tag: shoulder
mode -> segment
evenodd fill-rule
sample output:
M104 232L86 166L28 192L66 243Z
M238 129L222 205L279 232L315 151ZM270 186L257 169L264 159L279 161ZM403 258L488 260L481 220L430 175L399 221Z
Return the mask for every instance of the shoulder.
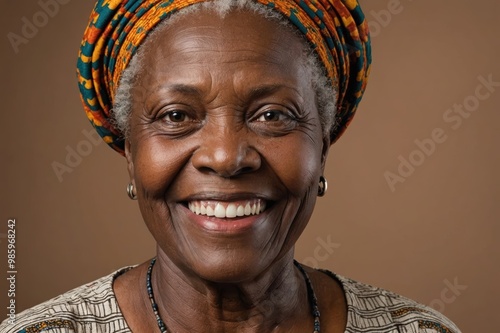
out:
M338 280L341 284L344 290L346 299L348 315L346 332L367 332L377 328L377 332L389 332L394 333L399 332L430 333L461 333L456 325L443 315L431 308L405 297L383 289L375 287L323 270L323 272Z
M126 267L92 282L79 287L15 315L15 318L8 318L0 324L0 332L7 333L30 333L41 332L62 333L85 332L97 332L110 331L104 328L112 325L114 332L128 332L126 324L116 301L112 285L115 277L131 268Z

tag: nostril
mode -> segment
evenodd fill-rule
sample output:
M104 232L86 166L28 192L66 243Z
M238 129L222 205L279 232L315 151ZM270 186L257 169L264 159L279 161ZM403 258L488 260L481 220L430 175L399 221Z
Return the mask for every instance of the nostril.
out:
M197 168L201 173L206 174L217 174L217 172L213 169L209 167L205 166L200 166L202 167L197 167Z
M238 172L238 174L242 174L249 173L255 170L253 169L255 168L248 166L241 168Z
M230 178L249 173L255 171L255 168L250 166L246 166L241 168L213 168L206 166L202 166L204 167L200 167L196 168L202 173L207 174L215 174L221 177L226 178Z

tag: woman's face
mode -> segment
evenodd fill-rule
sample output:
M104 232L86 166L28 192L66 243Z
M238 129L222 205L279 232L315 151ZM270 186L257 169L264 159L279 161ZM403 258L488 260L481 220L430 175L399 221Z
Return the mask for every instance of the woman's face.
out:
M173 25L162 28L155 39L143 47L144 66L135 85L147 89L133 89L133 109L130 122L131 130L126 151L130 175L137 191L141 212L160 249L179 267L211 281L224 282L241 282L255 277L284 255L290 254L297 239L308 222L316 200L318 182L329 145L328 139L323 138L309 69L305 68L302 53L302 41L279 25L248 12L231 12L221 19L216 13L204 11L184 15Z

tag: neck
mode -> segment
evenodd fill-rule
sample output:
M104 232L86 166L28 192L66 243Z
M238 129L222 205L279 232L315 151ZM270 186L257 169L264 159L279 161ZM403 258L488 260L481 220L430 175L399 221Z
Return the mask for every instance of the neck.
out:
M296 332L312 331L312 318L304 278L293 263L293 250L255 278L250 281L234 283L216 283L202 279L191 272L178 267L159 249L157 260L152 273L152 284L160 315L170 332Z

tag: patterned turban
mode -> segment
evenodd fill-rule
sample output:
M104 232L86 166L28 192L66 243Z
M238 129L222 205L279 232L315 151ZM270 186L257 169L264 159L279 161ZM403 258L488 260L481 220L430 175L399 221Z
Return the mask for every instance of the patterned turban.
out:
M124 154L124 136L112 123L112 105L121 74L125 70L134 54L150 32L162 21L183 8L207 0L98 0L92 13L81 45L77 67L77 73L82 100L87 117L105 142L118 152ZM336 141L350 123L364 92L371 64L371 51L368 25L357 0L254 0L285 16L305 37L320 59L330 80L338 85L337 106L335 124L330 134L332 143Z

